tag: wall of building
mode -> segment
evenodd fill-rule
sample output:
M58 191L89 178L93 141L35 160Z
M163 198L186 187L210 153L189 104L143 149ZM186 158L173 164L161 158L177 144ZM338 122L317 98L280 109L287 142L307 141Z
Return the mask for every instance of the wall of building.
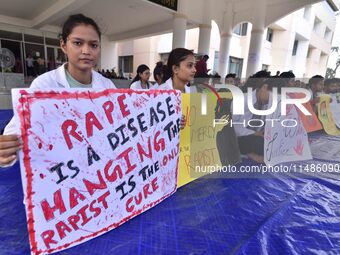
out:
M281 19L270 25L274 32L273 40L270 44L264 37L262 56L262 63L270 67L267 69L273 73L279 70L282 71L294 70L297 77L308 77L316 73L325 75L326 67L331 47L331 43L335 26L335 16L333 11L326 2L321 2L304 8L293 13ZM160 35L140 39L117 42L111 42L107 36L102 36L102 52L99 64L100 69L111 69L115 67L118 72L118 62L119 56L133 56L133 69L134 73L138 66L143 63L149 65L152 70L156 62L160 60L160 54L170 52L172 48L172 32ZM246 69L252 25L248 22L248 28L246 36L233 35L231 42L230 55L232 57L243 59L242 77L244 78L246 74ZM220 31L216 23L212 21L208 66L213 71L217 70L215 58L218 54L220 41ZM54 37L57 38L57 31L54 27L42 29L50 30L49 32L36 29L31 29L19 26L4 24L0 24L0 29L15 32L28 33L34 35ZM199 37L199 28L187 29L185 46L197 53ZM299 44L296 55L292 57L292 52L295 40L299 40ZM320 21L316 27L315 24L316 19Z
M265 31L262 52L262 64L269 66L268 70L274 74L278 71L286 71L293 70L298 78L309 77L316 74L325 75L327 62L331 47L331 42L335 27L335 16L333 12L326 2L311 5L294 12L279 20L269 26L274 32L272 42L266 40L267 29ZM156 62L160 60L160 54L170 52L172 48L172 33L165 34L142 39L119 42L117 52L118 56L130 55L134 55L134 72L138 65L143 63L149 65L152 69ZM246 65L248 56L252 25L248 23L247 36L241 36L234 34L231 41L230 56L236 58L243 59L242 78L245 78L246 72ZM216 23L212 21L212 27L209 53L208 68L213 71L217 71L217 65L216 56L218 55L220 40L220 32ZM186 48L193 50L196 54L198 48L199 28L188 29L186 33ZM295 40L299 41L295 56L292 54ZM319 20L319 24L315 26L315 19Z
M337 60L340 55L340 52L339 50L339 53L335 52L331 52L329 57L327 66L332 69L335 69L336 63ZM335 47L339 47L340 50L340 47L340 29L336 29L333 37L332 46ZM336 77L340 77L340 68L337 69ZM339 26L340 28L340 17L338 17L337 20L337 26Z
M109 41L108 37L104 35L102 35L101 40L101 54L99 63L98 67L105 70L107 69L112 70L114 67L116 72L118 71L118 43L113 42Z

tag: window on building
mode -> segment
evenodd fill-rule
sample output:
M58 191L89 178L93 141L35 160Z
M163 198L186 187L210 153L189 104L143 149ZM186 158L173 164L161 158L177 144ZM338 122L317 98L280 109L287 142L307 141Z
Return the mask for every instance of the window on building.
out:
M0 45L1 45L0 49L7 49L9 52L13 57L14 58L9 58L6 62L6 66L3 71L0 65L0 71L8 72L13 73L23 73L22 53L22 47L21 42L8 40L2 40L4 39L0 40Z
M59 46L59 40L57 37L49 36L45 38L41 33L34 35L23 32L16 32L0 30L0 48L5 48L10 50L14 54L15 60L15 66L6 69L5 72L11 72L23 74L27 77L30 76L31 78L43 73L48 70L56 68L66 61L66 58Z
M332 31L327 27L326 26L325 35L324 33L324 37L329 43L331 41L332 35Z
M45 49L44 45L26 43L24 44L25 50L25 55L26 53L25 60L25 65L26 75L30 77L30 75L34 77L43 73L46 71L46 66ZM27 62L27 58L28 56L32 57L34 59L33 66L34 67L27 68L27 67L32 64Z
M243 23L242 25L242 29L241 34L242 36L246 36L247 34L248 23Z
M311 58L312 50L313 50L310 46L308 49L307 58Z
M168 62L169 54L171 53L161 53L159 54L160 56L160 61L162 61L166 66L167 60Z
M248 23L241 23L239 24L234 28L233 33L241 36L246 36L247 34Z
M55 38L50 38L46 37L45 40L46 45L59 46L60 46L60 40Z
M320 28L321 24L321 20L317 17L315 17L314 24L313 28L314 32L318 32Z
M229 59L229 64L228 73L235 73L237 77L241 77L242 73L243 63L243 59L239 58L231 57Z
M262 65L262 70L264 70L268 71L269 67L269 65L263 64Z
M267 30L266 40L270 42L272 42L274 32L273 29L269 28Z
M296 55L298 47L298 40L295 40L294 43L292 54L294 57Z
M120 56L119 59L119 73L133 73L133 56Z
M336 12L338 11L338 8L336 4L335 3L334 4L332 0L327 0L325 1L327 4L327 6L331 11Z
M0 89L7 91L12 88L17 87L24 87L24 81L23 52L22 42L20 41L1 39L0 42L0 48L2 56L0 66Z
M67 61L67 57L65 53L63 52L61 48L58 48L57 51L57 60L61 61L61 63L63 63Z
M241 34L241 24L239 24L234 28L233 33L239 35Z
M51 47L47 47L47 67L48 71L52 70L56 68L56 50L58 49Z
M305 7L304 10L304 19L309 20L311 16L311 5L309 5Z
M27 34L24 34L24 38L25 42L30 42L35 43L44 44L44 37L40 36L31 35Z
M11 32L7 31L0 30L0 38L4 39L8 39L22 41L22 34L20 33Z
M63 52L60 47L54 46L46 46L46 50L47 56L46 61L46 66L48 71L55 69L62 65L62 64L66 62L66 56Z

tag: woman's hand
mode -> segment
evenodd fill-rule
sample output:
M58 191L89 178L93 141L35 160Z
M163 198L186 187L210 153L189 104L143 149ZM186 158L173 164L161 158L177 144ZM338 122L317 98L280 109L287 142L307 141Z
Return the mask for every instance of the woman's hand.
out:
M312 106L317 104L320 103L320 97L315 97L317 98L312 99L310 102Z
M262 131L258 131L254 133L254 135L264 137L264 132Z
M0 135L0 165L5 165L9 164L14 161L17 157L16 154L19 149L21 149L21 145L19 139L17 135Z

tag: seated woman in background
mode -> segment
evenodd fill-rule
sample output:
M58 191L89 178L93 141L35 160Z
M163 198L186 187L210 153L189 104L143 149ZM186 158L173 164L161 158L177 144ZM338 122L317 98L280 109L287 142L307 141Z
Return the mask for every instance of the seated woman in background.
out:
M244 94L246 100L244 100L244 115L233 115L232 118L234 128L238 141L239 147L241 154L247 155L249 158L259 163L264 163L264 131L265 125L261 126L260 123L262 120L265 124L265 116L259 116L253 113L249 110L247 96L248 95ZM255 80L254 84L250 77L247 82L248 86L253 86L252 99L252 103L255 109L260 110L265 110L272 106L272 91L275 86L278 90L278 94L281 94L281 88L284 87L284 82L281 78L271 77L273 78L263 79L260 84L259 80ZM246 126L245 124L249 123L250 120L252 120L252 126Z
M174 89L179 90L183 93L190 93L190 83L194 78L196 71L195 64L195 60L193 52L187 49L183 48L177 48L172 50L169 56L167 64L167 69L164 78L165 83L159 86L158 89L169 90ZM185 115L182 115L181 124L181 129L185 128L186 120Z
M326 79L324 82L324 93L327 94L334 94L338 93L338 87L339 79L337 78L334 78L330 79Z
M147 66L143 64L141 65L139 65L137 69L137 73L130 85L130 88L133 89L148 89L152 88L152 83L151 85L149 81L150 75L150 68Z
M312 93L312 97L310 101L311 104L315 113L317 113L317 105L320 101L320 96L323 92L324 86L324 79L323 77L319 75L315 75L310 79L308 83L308 87L311 93Z
M160 61L156 63L156 68L155 66L153 73L156 84L155 82L154 86L158 86L157 87L163 83L164 76L166 72L167 67L162 63L164 62Z
M182 48L177 48L172 50L169 56L167 64L167 68L164 80L166 82L159 86L159 89L175 89L179 90L183 93L190 93L190 83L194 78L196 72L195 63L194 53L188 49Z

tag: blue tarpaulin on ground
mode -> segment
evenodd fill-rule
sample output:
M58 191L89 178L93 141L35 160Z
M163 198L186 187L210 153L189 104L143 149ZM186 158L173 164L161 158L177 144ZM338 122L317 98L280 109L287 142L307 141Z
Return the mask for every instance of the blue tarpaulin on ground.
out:
M103 235L77 246L55 254L73 255L86 254L201 254L336 254L340 254L340 184L339 175L333 175L316 178L289 177L276 175L276 178L259 178L255 179L233 178L215 174L213 178L201 178L181 188L173 195L155 207L136 217L119 227ZM12 167L0 170L0 254L29 254L30 252L19 166L18 163ZM253 164L249 160L241 164Z
M13 115L13 110L0 110L0 131L4 130L3 129L7 124Z

